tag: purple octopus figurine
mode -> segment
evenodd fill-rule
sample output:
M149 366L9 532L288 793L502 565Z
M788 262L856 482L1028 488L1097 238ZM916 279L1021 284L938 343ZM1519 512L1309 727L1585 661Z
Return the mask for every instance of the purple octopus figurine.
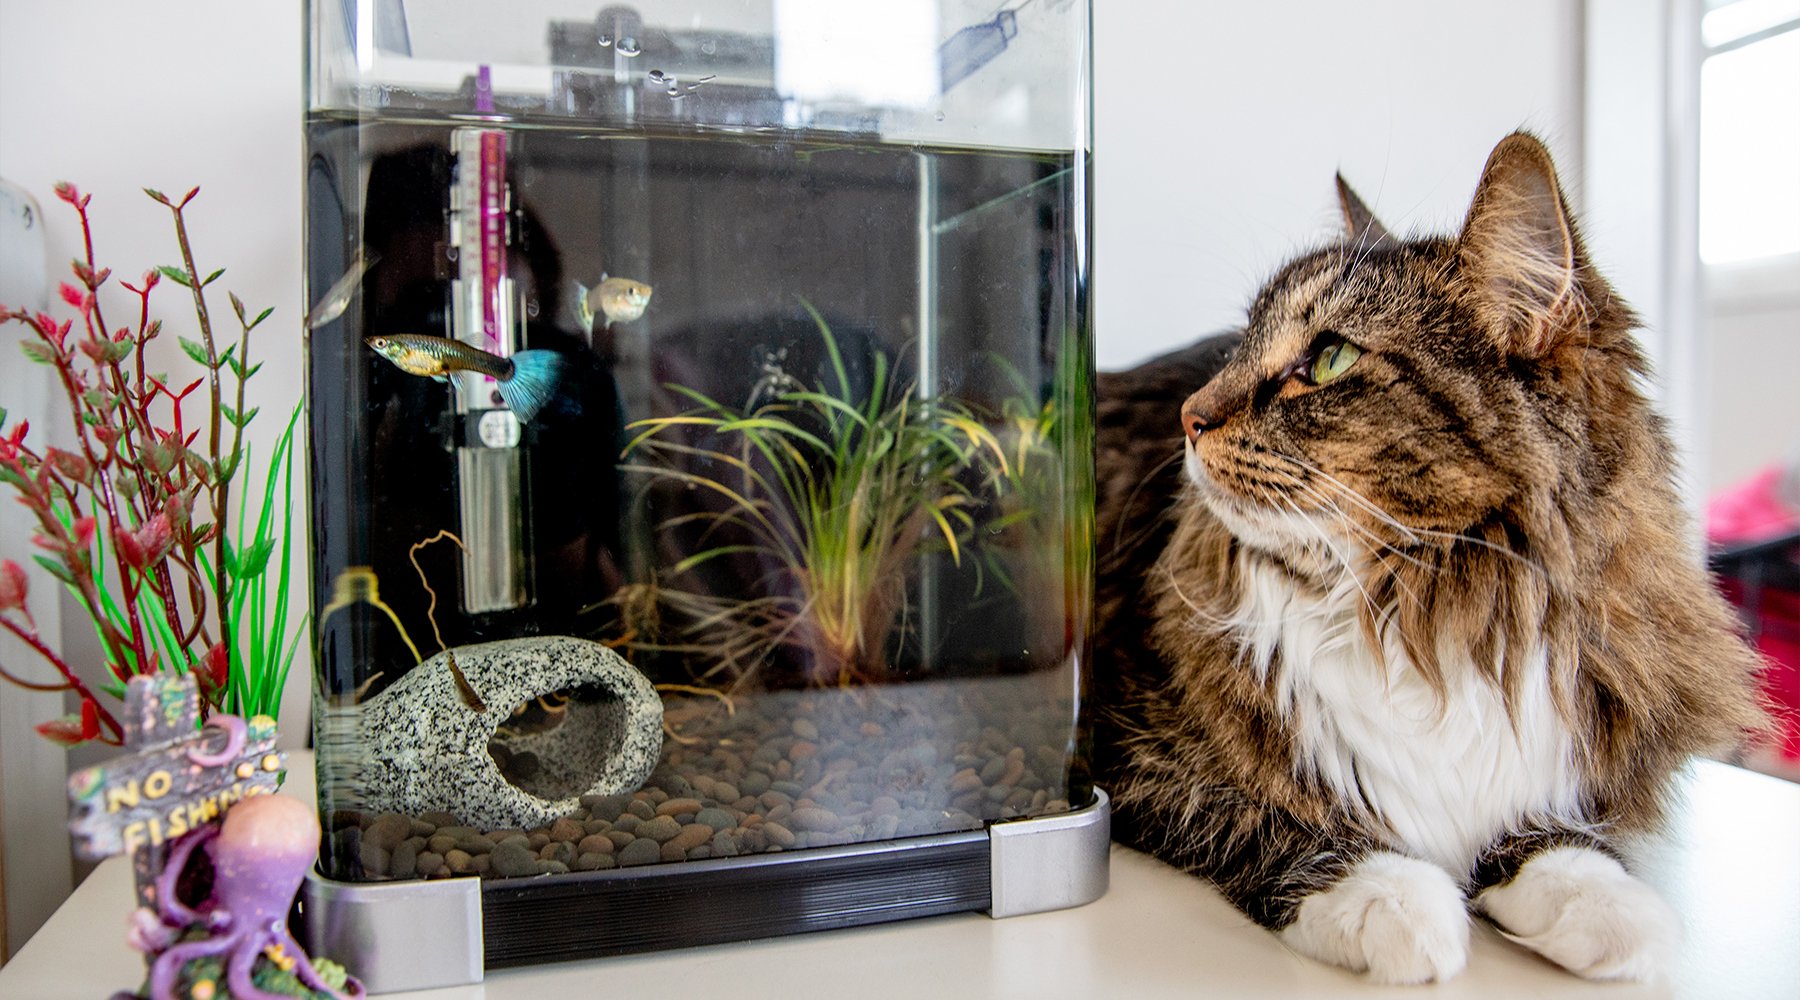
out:
M257 795L239 802L226 813L223 822L197 830L176 843L157 886L158 914L166 925L198 925L211 931L211 938L175 943L157 956L150 971L150 1000L174 1000L180 971L187 962L207 956L225 956L227 988L234 1000L282 1000L280 996L258 989L251 978L260 957L293 974L304 986L332 997L353 1000L365 996L361 984L351 977L342 993L324 982L288 929L286 919L296 893L316 854L321 829L312 808L297 799L281 795ZM210 904L192 910L177 899L177 882L194 849L205 845L215 870Z

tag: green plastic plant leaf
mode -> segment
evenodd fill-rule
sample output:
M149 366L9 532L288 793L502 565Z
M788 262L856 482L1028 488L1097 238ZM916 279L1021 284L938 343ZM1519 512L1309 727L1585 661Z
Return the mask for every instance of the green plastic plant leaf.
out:
M185 287L192 288L192 283L185 270L169 265L161 265L156 269L161 275Z
M64 564L47 556L41 555L33 555L33 560L62 583L72 586L76 583L74 576Z

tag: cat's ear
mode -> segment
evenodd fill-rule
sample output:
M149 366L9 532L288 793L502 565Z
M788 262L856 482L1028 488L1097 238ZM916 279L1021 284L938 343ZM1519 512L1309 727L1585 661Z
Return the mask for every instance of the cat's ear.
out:
M1347 183L1342 174L1338 173L1335 177L1339 203L1344 219L1347 242L1359 245L1373 245L1382 241L1392 241L1389 231L1380 223L1371 210Z
M1558 183L1550 154L1540 141L1526 133L1515 133L1502 140L1490 155L1457 245L1461 269L1473 284L1481 318L1509 351L1527 357L1543 356L1582 324L1589 313L1582 278L1586 259Z

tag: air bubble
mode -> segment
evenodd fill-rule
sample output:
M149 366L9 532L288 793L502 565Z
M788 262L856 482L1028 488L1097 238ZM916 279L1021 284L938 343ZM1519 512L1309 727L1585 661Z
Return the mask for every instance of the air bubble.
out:
M648 74L648 80L653 84L661 85L668 79L662 71L658 69L651 69Z
M598 46L604 48L613 46L613 38L610 34L600 33L597 39Z
M621 55L628 58L633 58L641 54L641 49L637 40L633 37L626 36L619 39L616 46L616 51Z
M935 113L934 117L937 122L943 122L946 116L944 112L941 110Z
M459 249L455 246L448 246L445 252L446 258L450 261L457 261L459 257Z
M668 87L666 93L672 97L680 96L680 86L672 85Z
M701 50L702 54L709 56L716 54L717 48L716 41L708 40L701 43Z

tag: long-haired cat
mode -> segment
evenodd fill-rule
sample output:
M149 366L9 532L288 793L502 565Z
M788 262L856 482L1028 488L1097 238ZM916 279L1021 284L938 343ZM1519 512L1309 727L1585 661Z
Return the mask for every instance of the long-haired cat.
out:
M1466 964L1470 910L1488 916L1513 940L1588 978L1647 978L1679 933L1672 910L1619 863L1616 844L1657 824L1672 775L1690 755L1727 749L1762 724L1753 689L1758 662L1701 569L1674 486L1672 446L1640 387L1648 364L1631 336L1635 317L1588 261L1544 146L1516 133L1493 150L1461 232L1452 238L1395 239L1339 179L1347 238L1287 264L1255 297L1242 337L1214 340L1100 381L1099 780L1114 793L1118 839L1211 880L1235 905L1301 952L1390 982L1444 980Z

